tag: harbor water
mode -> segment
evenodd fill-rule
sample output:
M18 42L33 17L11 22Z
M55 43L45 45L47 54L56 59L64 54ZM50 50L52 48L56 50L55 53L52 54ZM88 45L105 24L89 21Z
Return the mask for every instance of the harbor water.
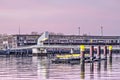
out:
M104 60L100 62L96 62L92 64L93 63L85 63L85 72L82 72L80 66L80 64L66 64L62 63L60 64L56 64L51 62L51 58L44 57L40 57L24 56L12 56L14 55L8 56L0 56L0 80L120 80L120 55L118 54L114 54L113 57L112 62L109 62L109 60L105 61Z

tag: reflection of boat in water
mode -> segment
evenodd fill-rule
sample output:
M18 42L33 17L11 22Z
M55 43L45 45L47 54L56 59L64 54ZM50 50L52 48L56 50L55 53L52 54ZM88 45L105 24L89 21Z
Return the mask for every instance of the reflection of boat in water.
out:
M52 63L80 63L80 56L82 55L78 54L65 54L63 55L56 55L56 56L52 61ZM90 58L87 56L90 54L85 54L85 59L86 59Z

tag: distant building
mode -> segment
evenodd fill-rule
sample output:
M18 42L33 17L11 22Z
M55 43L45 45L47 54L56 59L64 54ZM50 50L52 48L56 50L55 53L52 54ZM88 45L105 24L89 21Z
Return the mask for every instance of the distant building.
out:
M89 45L120 45L120 36L96 36L82 35L84 36L76 35L57 35L53 34L55 35L49 35L49 39L45 41L44 40L44 44L49 45L47 44L56 45L82 45L80 44Z
M14 48L18 47L23 46L36 45L37 43L37 39L41 36L37 34L38 35L32 34L21 34L19 35L12 35L2 36L0 39L0 49L5 49Z
M26 46L37 45L35 44L41 45L41 44L38 44L42 42L42 44L43 45L83 45L81 44L88 45L119 45L120 47L120 36L98 36L82 35L84 36L78 35L68 35L60 34L50 33L46 33L49 35L43 34L45 35L40 34L42 35L39 35L35 32L31 33L33 34L28 34L12 35L2 35L0 38L0 49L6 49L19 47ZM43 37L45 36L48 38ZM40 39L41 41L39 41Z

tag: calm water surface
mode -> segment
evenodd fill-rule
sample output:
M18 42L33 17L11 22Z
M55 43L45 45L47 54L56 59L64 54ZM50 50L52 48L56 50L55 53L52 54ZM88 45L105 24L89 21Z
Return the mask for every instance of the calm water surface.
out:
M8 57L4 56L0 56L0 80L120 80L120 55L113 55L113 59L111 64L108 59L107 63L106 61L101 61L101 63L97 62L93 63L95 64L86 63L85 66L85 72L81 72L80 64L70 65L72 64L52 64L50 60L50 59L43 57L18 57L12 56ZM94 70L93 68L94 66Z

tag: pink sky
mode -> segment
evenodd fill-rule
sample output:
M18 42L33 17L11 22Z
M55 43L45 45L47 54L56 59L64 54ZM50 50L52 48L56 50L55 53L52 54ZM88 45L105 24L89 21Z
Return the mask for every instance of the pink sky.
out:
M100 26L102 25L104 29L104 35L120 35L120 11L120 0L76 0L0 0L0 31L1 35L3 33L14 34L18 33L19 26L20 24L21 32L22 33L29 33L33 31L35 31L39 33L46 31L58 33L71 34L78 34L78 27L82 28L81 29L81 34L87 34L96 35L100 35Z

